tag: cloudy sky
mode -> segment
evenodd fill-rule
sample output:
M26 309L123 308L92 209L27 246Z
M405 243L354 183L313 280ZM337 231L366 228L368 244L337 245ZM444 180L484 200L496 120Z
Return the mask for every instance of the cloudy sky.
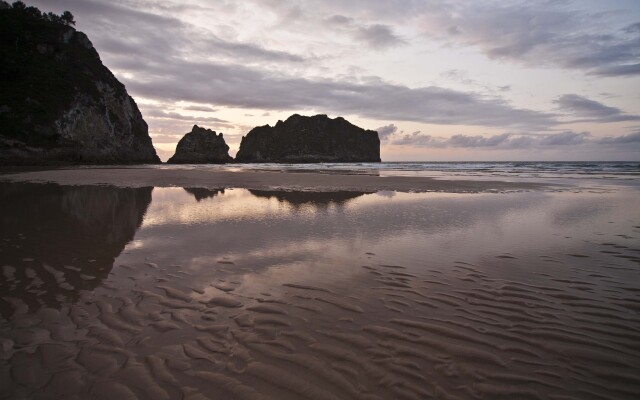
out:
M76 16L76 28L88 34L106 66L123 82L140 107L156 147L163 161L173 154L177 141L196 124L222 132L234 156L242 136L254 126L272 124L293 114L341 116L362 127L379 131L383 161L417 160L640 160L640 0L447 1L403 0L26 0L27 4L58 13L68 9Z

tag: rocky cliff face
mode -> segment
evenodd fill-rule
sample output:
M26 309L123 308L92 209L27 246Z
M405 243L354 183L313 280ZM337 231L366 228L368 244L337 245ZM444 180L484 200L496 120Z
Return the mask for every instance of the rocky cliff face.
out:
M103 64L87 36L51 14L45 15L33 7L10 7L0 0L0 80L2 87L0 94L0 164L73 164L156 163L160 162L148 133L148 128L135 102L127 93L124 87Z
M174 164L202 164L207 163L220 164L234 161L228 154L229 147L225 142L222 133L218 134L214 131L194 125L191 132L187 133L178 143L176 149L176 153L166 162Z
M329 118L325 115L319 115L308 117L295 114L284 121L280 121L273 127L268 125L254 128L242 139L240 147L236 157L236 162L252 163L263 162L296 163L331 162L380 162L380 143L377 132L360 128L340 117L333 119Z

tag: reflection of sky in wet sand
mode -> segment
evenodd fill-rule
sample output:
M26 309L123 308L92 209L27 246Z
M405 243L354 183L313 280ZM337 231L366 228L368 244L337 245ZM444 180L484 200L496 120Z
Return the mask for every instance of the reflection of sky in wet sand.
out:
M26 184L2 191L6 211L2 216L0 296L4 320L0 318L0 384L12 397L91 398L99 393L109 398L185 398L203 393L218 398L284 398L428 398L448 392L450 398L550 398L554 393L570 398L634 398L640 388L640 380L628 372L640 368L637 340L640 336L638 273L640 222L636 191L485 194L403 193L309 193L236 189L65 187ZM29 211L22 204L43 200Z
M544 271L550 266L539 257L583 252L598 241L598 235L609 236L630 231L630 226L620 226L621 216L637 216L633 193L611 196L589 193L451 194L381 193L350 196L342 201L327 200L323 203L286 201L286 191L277 196L256 196L244 189L231 189L196 202L190 194L178 188L155 188L153 202L136 237L116 263L126 263L143 255L161 264L178 265L194 274L215 275L215 271L241 275L244 282L256 282L258 273L266 286L287 280L344 282L346 275L362 273L361 265L380 263L399 264L414 272L429 270L445 270L455 261L478 263L488 268L497 263L503 274L514 274L521 269L534 268ZM610 219L616 219L618 224L609 224Z

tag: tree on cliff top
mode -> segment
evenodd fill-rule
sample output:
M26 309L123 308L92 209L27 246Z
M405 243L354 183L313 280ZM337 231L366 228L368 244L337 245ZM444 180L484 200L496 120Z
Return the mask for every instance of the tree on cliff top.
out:
M51 12L43 13L37 8L32 6L27 6L23 1L14 1L11 6L5 0L0 0L0 9L12 9L24 13L33 18L70 26L75 24L74 16L71 12L65 11L59 16Z
M74 17L71 12L67 11L64 11L61 16L62 22L66 24L67 25L75 25L75 22Z

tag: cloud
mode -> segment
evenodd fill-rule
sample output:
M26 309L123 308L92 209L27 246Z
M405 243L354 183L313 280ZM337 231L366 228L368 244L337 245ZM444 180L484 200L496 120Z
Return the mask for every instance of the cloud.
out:
M640 130L636 131L636 132L625 135L614 137L611 136L603 138L597 140L598 143L603 144L619 144L623 145L632 144L636 144L640 145Z
M216 112L217 110L211 107L205 106L186 106L188 107L183 107L185 111L186 110L192 111L207 112Z
M169 108L169 105L158 105L140 104L140 108L146 120L150 123L152 136L155 144L157 135L164 135L162 140L157 143L171 143L171 137L178 134L177 132L189 131L191 127L195 124L206 127L210 129L218 129L233 130L239 127L221 118L184 115L176 112L164 111L163 108ZM180 134L173 142L177 141L184 134Z
M377 23L369 25L356 23L355 19L341 15L332 15L324 20L334 28L345 32L357 41L375 50L382 50L406 44L406 40L395 34L392 27L388 25Z
M178 11L193 7L197 9L207 9L194 4L170 7L170 3L154 1L145 1L146 7L140 7L140 3L133 0L125 0L118 2L111 2L92 0L35 0L29 3L57 10L71 10L76 17L79 29L89 28L91 39L101 55L108 53L131 56L135 54L137 58L148 56L160 57L170 55L174 56L215 55L217 60L225 59L249 62L296 63L306 61L303 56L279 50L267 49L257 44L224 39L210 31L182 21L175 15Z
M559 146L578 145L586 143L591 134L584 132L563 131L558 133L548 134L526 135L506 133L489 136L460 134L454 135L449 138L436 137L415 132L411 134L407 134L391 142L392 145L438 148L452 147L457 148L513 149L540 148L540 147Z
M462 85L466 88L472 88L484 93L503 93L511 90L511 85L506 85L490 86L470 78L468 71L456 69L450 69L440 73L441 77L449 81Z
M380 24L376 24L368 26L360 27L355 30L353 36L357 39L368 45L371 48L379 50L395 47L406 43L406 41L395 34L389 26Z
M603 76L610 77L631 76L640 75L640 62L635 64L618 65L598 67L592 71L593 74Z
M396 139L391 142L392 145L406 146L427 147L446 147L445 143L445 139L435 138L429 135L423 135L419 130L410 134L406 134L401 137Z
M512 135L508 133L487 137L479 136L468 136L459 134L451 137L448 141L448 146L455 147L494 147L499 146L504 143L508 141L511 136Z
M341 15L333 15L325 20L327 21L325 22L338 26L348 27L352 25L353 21L353 18L351 18Z
M490 58L514 61L530 66L551 66L569 69L581 69L591 74L607 76L627 76L640 74L640 30L636 24L616 28L610 14L585 12L577 9L567 2L556 2L543 0L522 2L451 2L423 3L422 12L416 17L425 35L450 43L477 47Z
M251 60L263 60L277 62L283 61L294 62L300 62L305 61L304 57L294 54L282 51L269 50L253 44L227 41L208 33L208 38L204 39L202 46L204 51L222 52L237 58L243 58Z
M214 117L199 117L184 115L174 112L167 112L155 109L145 108L145 113L148 117L155 118L170 119L184 121L201 121L214 122L218 124L233 126L229 124L227 120L221 119Z
M265 32L260 38L270 38L273 32L290 29L297 34L296 41L307 46L319 36L338 30L369 48L381 50L409 43L395 32L406 27L422 33L421 37L451 45L473 46L491 58L516 62L529 66L547 66L582 70L590 74L605 76L640 76L640 23L619 23L619 13L586 11L579 7L588 7L580 2L542 0L534 1L474 1L384 0L353 0L347 3L336 0L308 0L302 3L297 0L247 0L248 8L267 22L272 14L277 16L278 24L257 27ZM217 17L217 25L227 24L230 29L245 21L240 19L239 8L234 2L209 2L158 0L121 0L114 2L91 0L34 0L29 2L59 11L70 8L76 15L80 28L90 30L99 50L103 51L107 46L148 45L154 50L190 51L195 50L218 59L225 57L250 62L303 63L314 58L282 49L270 49L250 41L231 40L181 21L204 13Z
M572 115L579 118L584 118L583 121L602 122L608 122L631 121L640 120L640 116L627 114L618 108L607 106L601 103L576 94L566 94L561 96L553 102L558 105L559 109Z
M567 131L559 133L542 137L539 142L541 145L562 146L571 145L575 145L585 143L586 139L590 134L586 132L580 132Z
M343 115L351 114L376 119L411 121L451 125L475 125L491 127L507 127L519 129L546 129L558 123L553 114L511 107L506 101L480 95L432 86L415 88L373 80L362 83L340 80L302 78L245 66L162 58L131 61L130 57L120 57L111 61L119 70L132 73L136 79L124 79L127 86L135 93L146 98L168 101L182 101L243 108L255 108L267 110L315 110Z
M388 140L390 136L397 132L398 128L395 124L388 124L390 125L383 126L376 129L375 129L378 133L380 140Z

